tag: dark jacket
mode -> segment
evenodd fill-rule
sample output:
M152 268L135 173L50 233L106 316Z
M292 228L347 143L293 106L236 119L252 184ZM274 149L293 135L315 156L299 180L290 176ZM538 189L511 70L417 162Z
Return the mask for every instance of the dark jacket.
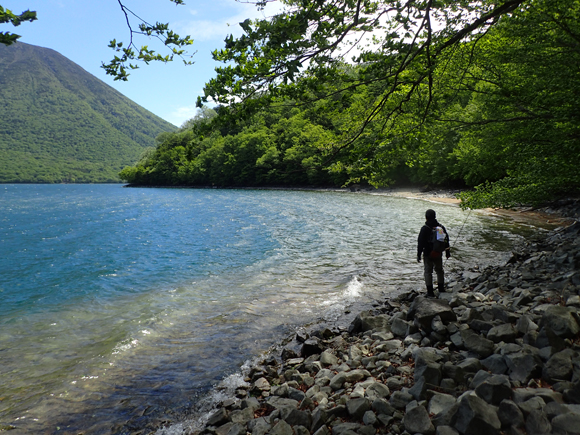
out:
M417 260L420 261L422 253L424 256L428 256L431 251L432 246L431 245L430 240L432 232L432 229L438 226L442 227L446 235L446 242L449 247L449 237L447 232L444 226L439 223L436 219L429 219L421 229L418 237L417 256Z

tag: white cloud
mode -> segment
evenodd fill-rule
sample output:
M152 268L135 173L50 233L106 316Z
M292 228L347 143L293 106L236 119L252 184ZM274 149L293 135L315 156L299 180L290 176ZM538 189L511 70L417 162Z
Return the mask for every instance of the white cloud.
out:
M196 115L198 109L193 105L187 106L180 107L175 110L168 115L165 119L173 124L177 126L182 126L184 122L185 122L192 118Z
M227 35L232 34L236 37L242 35L242 30L239 24L247 19L263 18L274 15L282 9L282 4L278 2L269 2L263 11L259 11L255 5L250 3L244 3L232 0L214 0L214 3L222 12L219 17L208 19L198 19L184 20L180 25L182 33L191 35L194 41L207 41L212 40L223 41ZM195 17L200 17L204 15L201 10L191 9L190 14Z

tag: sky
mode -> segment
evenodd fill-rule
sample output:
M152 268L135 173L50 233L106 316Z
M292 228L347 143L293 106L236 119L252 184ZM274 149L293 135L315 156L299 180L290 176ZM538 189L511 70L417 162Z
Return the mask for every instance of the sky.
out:
M16 14L27 10L36 11L38 20L31 23L26 22L17 27L7 24L0 26L0 31L9 31L21 35L19 41L55 50L144 108L175 125L180 126L196 114L195 105L198 95L203 95L204 84L215 75L214 67L221 65L212 59L211 50L222 48L224 39L229 33L239 37L242 33L239 23L248 18L260 18L272 14L278 6L276 2L269 4L265 11L258 11L255 5L234 0L185 0L186 5L178 6L168 0L123 0L124 4L136 14L149 23L169 23L171 28L181 36L190 35L195 40L188 50L193 56L194 64L186 67L178 57L166 64L156 62L140 65L139 69L130 71L129 81L114 81L101 66L102 62L108 63L116 53L107 46L112 39L129 42L129 32L124 15L117 0L0 0L0 5ZM157 46L154 40L141 37L135 41L137 46L148 45L163 55L170 54L163 46ZM135 20L134 29L138 26Z

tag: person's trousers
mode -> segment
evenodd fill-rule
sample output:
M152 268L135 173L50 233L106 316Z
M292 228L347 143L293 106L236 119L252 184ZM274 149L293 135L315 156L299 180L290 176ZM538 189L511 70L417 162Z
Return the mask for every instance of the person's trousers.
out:
M442 257L435 259L424 255L424 274L425 284L428 286L433 286L433 270L435 270L437 277L437 283L443 285L444 281L443 259Z

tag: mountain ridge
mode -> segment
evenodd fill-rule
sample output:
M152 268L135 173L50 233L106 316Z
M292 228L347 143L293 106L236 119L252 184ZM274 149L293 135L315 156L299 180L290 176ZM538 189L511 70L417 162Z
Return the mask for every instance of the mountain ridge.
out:
M18 42L10 46L0 45L0 98L3 102L0 108L0 183L29 182L120 182L117 174L123 167L134 163L147 148L155 145L155 139L160 133L175 130L175 126L143 108L54 50Z

